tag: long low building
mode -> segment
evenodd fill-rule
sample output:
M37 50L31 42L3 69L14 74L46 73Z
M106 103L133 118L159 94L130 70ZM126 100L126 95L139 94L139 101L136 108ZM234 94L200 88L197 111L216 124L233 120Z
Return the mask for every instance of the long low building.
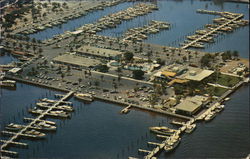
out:
M98 60L84 57L75 55L65 54L63 55L61 55L54 58L53 61L60 64L70 65L74 67L87 68L92 68L97 65L101 64L102 63Z
M94 57L107 59L109 60L113 59L114 60L120 59L118 58L122 57L123 52L118 51L114 50L101 48L90 46L88 46L86 45L81 47L76 51L78 55L85 55Z

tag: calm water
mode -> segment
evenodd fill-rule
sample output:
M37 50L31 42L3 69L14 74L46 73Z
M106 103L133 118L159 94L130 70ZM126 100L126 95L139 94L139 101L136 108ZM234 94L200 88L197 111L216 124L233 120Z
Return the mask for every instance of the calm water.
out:
M46 140L38 141L20 140L29 144L29 149L24 149L11 148L11 150L18 151L21 158L106 158L126 158L130 156L142 157L137 154L137 148L153 149L146 145L147 141L157 141L154 135L149 132L148 127L150 126L165 125L170 126L168 123L170 118L135 110L126 115L120 115L119 112L123 107L112 104L105 103L97 101L90 104L84 104L76 100L71 99L74 105L75 111L72 115L71 119L65 120L49 119L57 122L58 128L57 133L48 133ZM203 122L199 123L197 128L192 134L183 136L181 143L177 149L170 154L162 153L159 158L217 158L230 158L228 157L238 158L246 156L249 152L250 139L249 136L250 132L249 127L249 86L244 86L232 96L230 101L226 103L226 109L211 122L207 123ZM13 122L22 124L22 117L32 117L27 113L27 109L32 106L33 107L38 98L53 98L53 95L58 92L46 89L18 83L16 91L2 89L0 101L1 105L1 129L8 123Z
M148 14L144 16L140 16L128 21L123 22L115 28L105 30L98 34L109 36L120 37L127 30L131 28L140 27L147 24L151 20L168 21L172 26L170 30L164 30L157 34L151 35L149 37L145 42L163 45L179 47L179 43L183 42L186 36L194 33L197 29L201 29L205 24L212 23L212 19L217 16L206 14L200 14L196 13L196 9L205 9L219 11L228 11L238 13L242 13L245 15L245 19L249 19L249 13L247 4L239 4L227 2L220 4L220 3L215 5L213 2L192 0L177 1L171 0L158 0L157 3L159 10ZM56 26L37 33L30 35L30 37L42 40L47 39L53 37L53 35L60 34L66 31L72 31L81 26L87 23L92 23L101 17L110 13L113 13L127 8L133 5L135 3L127 2L126 3L122 3L116 6L110 7L103 10L87 14L87 15L70 21L60 26ZM237 50L242 57L248 58L249 56L248 50L249 46L249 36L244 34L249 32L249 27L248 26L244 27L241 27L232 33L223 35L215 38L216 42L212 44L208 45L202 50L209 52L216 52L228 50ZM242 45L243 42L246 45Z
M49 119L56 121L58 125L58 129L56 133L48 133L46 140L38 141L32 141L26 140L22 142L29 143L29 149L21 149L11 148L11 150L18 151L21 158L85 158L92 159L109 158L113 159L122 158L127 158L128 156L141 157L137 153L138 148L152 149L145 144L149 141L157 141L154 135L149 132L148 126L166 125L170 118L140 111L132 110L128 115L121 115L118 113L123 107L98 101L87 105L71 98L76 110L72 115L72 119L64 120ZM211 122L207 123L201 122L192 134L183 136L181 143L177 149L171 153L167 154L162 152L158 158L240 158L245 156L250 153L249 106L249 85L243 87L236 92L226 104L225 110ZM189 1L168 1L158 1L159 10L149 14L121 24L117 28L103 31L101 35L120 36L127 29L144 25L151 19L166 21L170 22L172 26L171 30L167 30L151 36L147 41L152 43L175 46L179 42L184 40L183 36L191 33L205 24L210 23L214 16L203 14L196 14L196 9L203 8L208 4L208 9L215 10L225 10L235 12L244 13L247 20L249 16L246 4L225 3L223 5L215 5L211 2ZM34 106L37 100L44 97L53 98L54 94L59 92L19 83L16 90L0 89L0 111L1 131L3 126L11 122L23 124L22 117L32 116L27 113L27 109ZM229 49L240 51L241 56L248 57L249 47L249 27L243 27L232 33L218 38L218 42L206 48L206 51L221 51ZM94 12L84 17L70 21L68 24L63 24L61 28L55 27L33 35L36 38L45 39L50 37L55 34L61 33L67 30L71 30L84 24L92 22L104 15L113 12L132 6L132 3L124 3L116 6L108 8L103 11ZM0 57L0 64L6 64L15 59L7 54Z
M4 51L3 49L0 49L0 65L3 64L8 64L12 62L13 61L18 61L18 59L17 59L10 54L9 53L8 51Z

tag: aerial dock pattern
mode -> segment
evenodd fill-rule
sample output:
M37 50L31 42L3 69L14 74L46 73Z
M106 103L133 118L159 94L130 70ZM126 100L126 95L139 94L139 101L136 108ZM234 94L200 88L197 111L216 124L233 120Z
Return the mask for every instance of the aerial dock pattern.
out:
M112 28L116 27L124 21L130 20L136 17L148 14L155 10L159 9L155 4L139 3L139 4L121 11L105 16L104 16L95 22L90 24L86 24L72 32L66 32L63 34L54 36L53 38L39 43L33 43L33 45L40 46L53 44L68 38L77 37L83 35L83 39L78 41L88 40L103 41L106 39L110 42L109 48L112 42L117 41L122 44L126 44L130 43L139 44L145 39L147 39L149 34L157 33L161 30L170 28L170 23L152 20L149 24L142 27L130 29L121 37L117 38L106 37L100 35L96 35L96 33L108 28ZM173 111L167 111L163 109L158 109L150 106L155 106L153 105L144 105L144 103L132 103L128 101L122 100L123 96L117 99L118 95L111 99L109 95L101 94L90 92L93 94L93 98L127 106L119 112L122 114L127 114L131 109L136 108L166 115L170 115L177 118L183 119L187 122L172 121L172 124L180 126L178 130L167 128L163 128L169 131L175 133L163 135L159 130L160 134L156 133L156 136L164 140L160 143L150 141L146 143L155 147L151 150L138 149L138 153L145 154L144 159L156 158L155 156L163 150L168 152L175 148L179 143L181 139L180 136L184 133L191 133L196 127L195 122L204 120L209 121L213 119L215 115L224 109L224 105L222 105L223 100L245 82L241 81L233 87L224 87L229 90L209 105L200 113L196 116L188 116L176 113ZM2 134L12 136L7 140L0 140L1 144L1 153L6 155L15 156L19 154L13 151L9 151L8 147L12 145L27 148L28 144L16 141L21 137L24 137L36 139L42 138L46 135L36 130L46 130L51 131L55 130L56 123L46 120L45 117L55 117L66 118L70 117L69 112L75 111L72 107L72 103L64 100L66 100L73 95L74 91L70 91L67 95L55 94L55 96L59 100L41 99L34 109L29 109L30 113L38 115L36 118L24 118L24 120L30 122L28 125L20 125L11 123L6 127L7 131L2 131ZM231 32L238 27L248 25L248 20L241 20L244 15L235 13L210 11L204 10L197 10L197 13L210 14L222 16L222 18L217 18L213 20L214 24L207 24L205 30L197 30L195 35L186 37L191 41L185 41L181 48L172 48L168 50L165 46L161 46L164 52L177 50L190 52L186 49L191 47L198 48L204 48L203 42L212 43L217 35L226 32ZM66 91L72 90L76 91L75 87L67 88L63 88L59 86L39 82L40 79L36 81L30 78L20 78L14 75L6 75L7 78L27 83L55 89L62 91ZM26 34L37 32L43 30L47 27L52 27L52 25L57 25L64 22L69 19L75 18L85 14L85 10L83 11L60 20L52 24L41 24L41 26L31 26L32 29L20 30L16 31ZM152 81L133 79L129 77L121 77L122 80L137 82L143 84L153 85ZM105 3L89 9L90 11L93 9L102 9L108 6L115 5L123 1L114 1L114 3ZM99 74L98 78L103 76L107 77L118 78L118 75L99 72L93 70L91 74ZM79 93L81 91L77 85L76 87ZM42 127L42 125L49 125L49 127ZM244 81L249 82L249 79ZM149 96L144 97L149 99ZM75 43L77 40L73 39ZM168 76L170 75L168 71Z
M206 29L202 30L198 30L195 35L187 36L188 39L191 40L180 44L182 49L186 49L190 47L199 48L204 48L204 44L201 42L207 42L211 43L214 42L214 36L217 36L218 33L227 32L232 32L233 30L234 29L241 26L248 25L249 22L246 20L238 20L244 17L244 15L242 14L226 12L221 12L202 10L197 10L197 13L211 14L220 15L223 17L221 18L217 18L213 20L216 23L218 23L218 25L212 24L208 24L206 25Z
M0 141L4 144L1 145L1 153L7 155L13 156L17 156L19 154L16 152L12 151L8 151L7 148L12 144L26 147L29 146L25 143L16 142L15 140L16 140L21 137L25 137L34 138L34 139L39 138L39 136L31 134L27 134L27 131L30 129L34 130L34 126L33 125L37 124L39 122L44 121L42 122L53 123L42 119L45 118L49 113L49 112L53 110L53 109L57 109L57 105L58 107L61 103L65 103L65 99L66 100L72 96L74 92L71 91L65 95L59 100L58 101L54 101L53 105L49 107L45 111L35 118L34 119L30 118L25 118L25 120L27 120L31 121L28 125L24 125L21 129L21 130L17 132L3 131L2 130L2 134L5 134L13 136L7 140L2 140Z

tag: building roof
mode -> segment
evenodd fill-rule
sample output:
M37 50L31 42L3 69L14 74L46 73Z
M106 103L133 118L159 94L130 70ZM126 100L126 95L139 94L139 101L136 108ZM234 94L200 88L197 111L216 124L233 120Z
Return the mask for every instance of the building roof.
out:
M161 74L167 77L169 76L172 77L173 77L177 74L175 72L163 71Z
M99 60L93 59L88 58L74 55L64 54L65 55L58 56L53 59L53 60L57 62L61 62L67 64L77 65L79 66L88 67L97 65L101 63Z
M22 68L13 68L11 69L7 72L15 73L19 72L21 69Z
M115 56L123 54L122 52L114 50L101 48L90 46L85 45L85 46L80 47L77 51L79 53L86 53L98 56L109 57L115 57Z
M180 79L174 79L168 83L169 86L170 84L170 86L175 83L179 83L180 84L188 82L190 80Z
M197 71L195 75L193 75L187 74L185 77L185 79L197 81L200 81L207 77L211 75L214 71L208 70L202 70L202 71L198 73Z
M178 110L184 111L186 112L193 113L202 105L203 101L204 101L208 98L207 97L199 96L196 96L192 97L188 97L186 98L180 103L176 106L174 107Z

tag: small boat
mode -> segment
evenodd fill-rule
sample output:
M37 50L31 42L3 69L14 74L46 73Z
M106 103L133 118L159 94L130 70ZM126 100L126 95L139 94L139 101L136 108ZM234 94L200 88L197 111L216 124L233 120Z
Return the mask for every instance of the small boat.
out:
M39 123L33 125L34 129L37 129L35 128L49 131L53 131L56 130L56 126L55 126L48 124L44 121L43 122L39 122Z
M76 93L75 96L75 98L83 100L88 102L92 102L93 100L93 96L90 94Z
M12 123L8 124L5 128L8 130L14 131L18 131L22 129L23 127L23 125L16 124Z
M192 133L195 128L196 128L196 124L190 124L192 125L187 125L185 131L187 133Z
M151 127L149 128L150 130L151 131L158 134L167 135L171 135L176 131L167 127L161 126L163 127Z
M63 117L67 118L70 117L70 114L65 112L61 110L56 110L58 111L50 111L49 110L48 115L58 117Z
M16 81L10 80L2 80L4 81L0 81L0 87L16 87Z
M23 132L25 133L23 134L32 135L36 136L36 138L44 138L46 134L44 133L42 133L33 129L32 129L28 131Z
M176 148L179 144L181 140L182 139L178 136L176 137L174 137L172 141L170 138L170 142L169 140L167 144L164 148L164 150L167 152L169 152Z
M216 107L215 112L219 113L220 112L224 109L225 106L224 105L220 105Z
M56 106L55 109L59 109L72 112L73 111L75 110L70 106L64 105L59 105L61 106Z
M216 116L215 112L212 112L206 116L204 120L206 121L210 121L211 120Z
M35 104L40 107L46 107L52 104L44 102L39 102Z

